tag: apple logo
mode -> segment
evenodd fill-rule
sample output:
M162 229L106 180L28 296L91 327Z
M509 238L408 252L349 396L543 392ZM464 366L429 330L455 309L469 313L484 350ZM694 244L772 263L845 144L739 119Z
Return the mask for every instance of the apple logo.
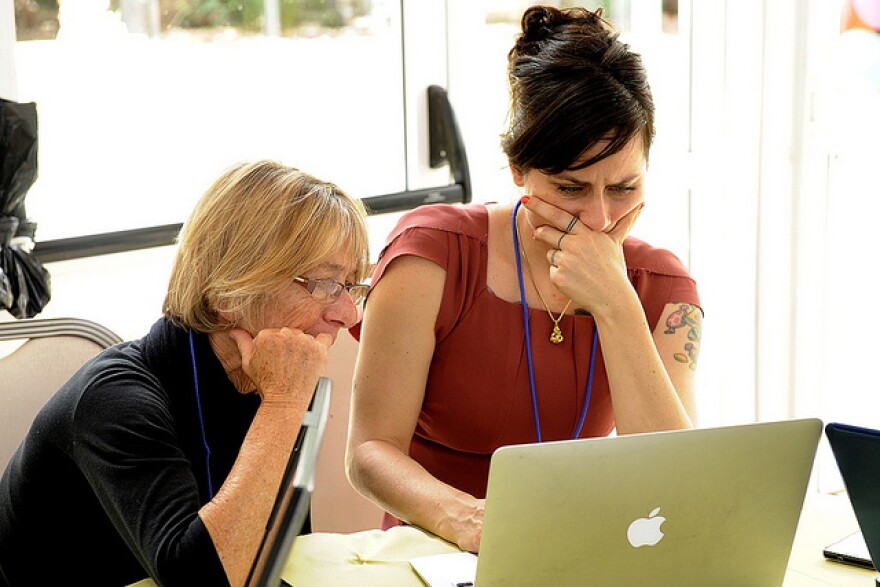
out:
M652 546L656 544L663 538L664 534L659 527L666 521L666 518L657 515L660 510L660 506L651 511L647 518L638 518L631 523L627 531L627 536L628 540L633 547Z

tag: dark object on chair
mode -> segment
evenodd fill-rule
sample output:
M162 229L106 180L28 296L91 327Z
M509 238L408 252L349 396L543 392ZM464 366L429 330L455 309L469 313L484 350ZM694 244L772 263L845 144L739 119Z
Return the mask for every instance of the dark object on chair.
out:
M0 309L6 309L17 318L30 318L41 312L50 299L50 280L48 272L32 253L36 224L26 217L25 198L37 175L37 116L35 103L19 103L0 99Z

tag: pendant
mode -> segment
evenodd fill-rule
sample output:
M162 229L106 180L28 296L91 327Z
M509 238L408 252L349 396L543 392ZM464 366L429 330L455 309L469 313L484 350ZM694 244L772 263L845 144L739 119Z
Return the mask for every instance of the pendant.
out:
M558 324L555 323L553 330L550 336L550 342L554 344L559 344L564 341L564 337Z

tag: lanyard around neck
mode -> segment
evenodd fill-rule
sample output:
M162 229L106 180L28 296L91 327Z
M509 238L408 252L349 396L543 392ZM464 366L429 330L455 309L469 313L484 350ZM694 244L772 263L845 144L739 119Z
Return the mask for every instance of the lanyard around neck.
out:
M207 486L209 499L213 499L214 495L210 461L211 461L211 451L207 439L199 389L199 379L194 345L194 341L192 329L189 329L189 342L191 354L194 384L195 396L203 445L205 449L205 463L207 474Z
M516 262L525 334L525 341L533 410L537 441L542 443L542 437L538 406L532 354L530 330L528 316L528 306L526 302L522 264L516 221L521 202L517 202L512 213L512 229L513 243ZM593 334L588 375L584 401L579 420L573 438L578 438L584 424L589 405L593 380L598 330L594 322Z

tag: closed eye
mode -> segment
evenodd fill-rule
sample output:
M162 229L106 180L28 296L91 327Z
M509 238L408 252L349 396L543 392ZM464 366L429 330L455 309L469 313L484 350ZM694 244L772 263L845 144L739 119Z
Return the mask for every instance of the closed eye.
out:
M583 193L584 187L580 185L568 184L561 184L557 186L557 190L561 193L570 195Z
M636 185L618 185L616 186L609 186L608 189L611 193L620 196L624 196L636 191L639 187Z

